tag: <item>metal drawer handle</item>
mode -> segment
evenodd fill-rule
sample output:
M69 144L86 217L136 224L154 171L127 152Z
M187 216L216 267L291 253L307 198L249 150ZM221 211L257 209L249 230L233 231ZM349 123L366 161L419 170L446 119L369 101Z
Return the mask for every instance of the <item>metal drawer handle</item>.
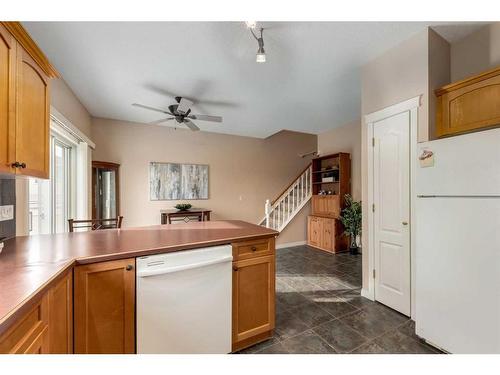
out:
M126 268L127 271L129 271L133 269L133 266L131 265L127 265Z

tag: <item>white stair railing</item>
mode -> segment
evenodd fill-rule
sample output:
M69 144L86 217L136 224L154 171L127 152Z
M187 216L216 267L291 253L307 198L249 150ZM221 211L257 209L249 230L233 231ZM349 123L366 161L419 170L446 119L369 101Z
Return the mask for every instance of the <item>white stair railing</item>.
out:
M311 198L312 194L312 167L310 164L301 174L300 176L293 181L277 199L273 203L268 199L265 203L265 217L261 220L259 224L278 231L282 231L286 226L296 215Z

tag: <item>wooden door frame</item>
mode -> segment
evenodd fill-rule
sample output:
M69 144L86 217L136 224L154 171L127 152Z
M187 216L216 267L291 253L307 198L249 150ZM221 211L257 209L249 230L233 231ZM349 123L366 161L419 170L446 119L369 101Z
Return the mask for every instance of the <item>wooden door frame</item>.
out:
M361 295L371 300L375 300L375 281L373 275L375 268L375 238L374 223L375 217L372 209L374 202L374 148L372 142L374 134L374 124L385 119L405 112L409 112L410 118L410 159L409 172L410 180L409 184L410 194L410 259L410 294L411 318L415 316L415 292L414 288L415 284L415 256L414 252L415 246L414 226L415 220L415 211L414 209L416 201L415 178L417 151L418 113L418 109L421 103L421 95L415 97L388 107L378 111L365 115L365 123L367 127L367 146L368 163L367 167L368 173L368 195L367 230L365 234L368 239L368 290L363 285Z

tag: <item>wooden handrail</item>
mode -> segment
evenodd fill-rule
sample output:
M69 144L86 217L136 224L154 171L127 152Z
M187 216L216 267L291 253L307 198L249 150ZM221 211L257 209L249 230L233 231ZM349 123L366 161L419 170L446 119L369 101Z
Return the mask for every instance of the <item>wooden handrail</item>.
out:
M309 163L297 176L297 177L293 179L291 183L283 190L280 193L275 199L271 201L271 206L274 205L283 194L294 184L297 179L311 167L312 163Z

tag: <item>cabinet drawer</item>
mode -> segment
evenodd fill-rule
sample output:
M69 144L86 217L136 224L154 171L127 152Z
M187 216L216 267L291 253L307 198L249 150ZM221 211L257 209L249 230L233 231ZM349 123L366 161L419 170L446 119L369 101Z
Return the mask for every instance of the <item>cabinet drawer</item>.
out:
M46 294L35 306L0 338L0 353L18 353L37 352L46 353L48 350L47 346L48 326L48 299ZM38 349L34 349L35 345Z
M235 243L232 244L233 252L233 260L240 260L252 258L261 256L274 255L274 238L270 238L268 239L248 241Z

